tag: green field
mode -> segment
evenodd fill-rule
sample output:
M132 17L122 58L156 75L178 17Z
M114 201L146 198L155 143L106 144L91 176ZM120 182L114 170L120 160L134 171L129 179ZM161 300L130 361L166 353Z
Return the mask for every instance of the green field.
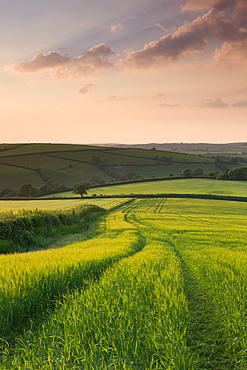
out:
M157 181L143 182L137 183L98 187L89 189L88 194L89 196L96 195L119 195L126 194L124 195L137 194L167 194L171 193L182 194L211 194L220 195L247 196L247 186L245 181L229 181L213 180L205 178L206 179L195 179L180 179ZM77 196L71 192L65 192L60 195L62 196L67 197Z
M41 199L25 201L0 201L0 216L6 214L10 212L17 214L25 210L35 211L36 210L43 210L47 211L52 210L64 210L68 209L69 210L73 208L82 206L90 204L93 204L106 209L110 209L128 201L128 199L85 199L81 199L57 200L49 199L51 200L43 200Z
M102 218L91 239L60 248L30 253L0 256L0 294L0 343L1 347L0 368L6 370L100 369L129 370L141 369L194 370L210 369L215 370L245 370L247 366L246 351L247 345L246 320L247 284L247 203L210 200L172 199L159 198L131 200ZM209 191L204 182L204 190Z
M128 148L124 149L119 148L68 144L0 144L0 190L6 187L19 188L21 184L29 183L36 187L42 185L45 181L50 181L72 187L77 183L86 181L92 184L119 180L126 178L141 177L148 178L153 176L158 177L167 177L171 172L174 176L178 176L184 168L190 168L192 172L196 167L201 167L205 174L213 172L221 171L220 167L215 163L214 159L196 155L177 153L170 151L135 149ZM228 169L237 165L229 164ZM245 164L239 163L239 166L245 166Z

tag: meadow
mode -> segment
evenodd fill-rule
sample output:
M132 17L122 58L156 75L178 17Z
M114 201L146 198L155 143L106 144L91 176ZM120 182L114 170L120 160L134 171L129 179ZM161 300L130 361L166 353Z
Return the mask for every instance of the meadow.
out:
M83 241L55 249L30 253L0 256L1 314L1 356L0 368L5 370L38 369L91 369L128 369L207 370L247 369L246 303L247 299L247 204L240 202L231 202L215 200L157 198L153 199L133 199L102 216L90 240Z
M194 178L185 179L181 178L177 179L173 179L157 181L151 181L127 184L122 184L118 185L97 187L89 189L88 196L97 195L119 195L126 194L124 195L139 194L167 194L171 193L182 194L207 194L222 195L243 196L247 196L247 189L246 182L242 181L224 181L205 178L198 179ZM60 195L67 197L77 196L71 192L65 192Z

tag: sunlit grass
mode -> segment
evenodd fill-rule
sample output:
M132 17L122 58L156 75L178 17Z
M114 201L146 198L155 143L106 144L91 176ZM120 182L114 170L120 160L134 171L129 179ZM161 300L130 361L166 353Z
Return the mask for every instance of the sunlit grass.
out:
M39 312L40 304L42 309L43 295L46 294L46 307L62 293L58 285L69 287L67 291L62 290L63 300L46 320L36 324L23 331L10 347L5 344L2 360L3 369L48 369L107 369L118 370L122 369L215 370L237 369L243 370L247 368L246 356L247 338L246 330L247 274L247 203L210 200L176 199L135 199L108 214L98 227L99 236L85 242L61 248L54 254L50 251L11 256L2 263L2 284L5 294L1 308L5 319L9 321L9 305L15 301L9 292L15 291L16 301L14 320L25 321L21 308L27 303L28 312ZM89 284L84 290L71 294L70 278L76 280L77 273L80 281ZM133 256L118 261L129 254ZM8 278L3 276L5 270Z

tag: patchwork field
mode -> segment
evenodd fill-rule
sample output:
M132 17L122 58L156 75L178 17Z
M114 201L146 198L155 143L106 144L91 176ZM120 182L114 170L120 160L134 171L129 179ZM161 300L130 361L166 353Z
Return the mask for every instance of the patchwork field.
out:
M171 172L174 176L178 176L184 168L190 168L192 171L200 166L206 175L211 172L220 171L222 167L217 164L213 158L208 158L204 156L187 154L170 151L121 148L80 145L58 144L0 144L0 189L7 187L18 189L23 183L29 183L34 186L40 186L45 182L50 181L72 187L77 183L86 181L92 184L98 184L111 181L141 177L149 178L153 176L158 177L168 177ZM236 164L229 163L228 168L236 167ZM245 166L245 163L239 163L239 166Z
M55 249L30 253L0 256L0 280L1 288L0 305L1 369L50 369L117 369L152 369L197 370L208 369L217 370L238 369L243 370L247 368L246 350L247 346L246 321L247 281L247 203L210 200L169 199L133 199L102 217L92 239Z

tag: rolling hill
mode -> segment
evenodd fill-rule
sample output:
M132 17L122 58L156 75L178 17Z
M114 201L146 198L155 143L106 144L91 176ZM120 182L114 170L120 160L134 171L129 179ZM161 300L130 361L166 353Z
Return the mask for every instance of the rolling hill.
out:
M136 178L165 177L171 174L178 176L184 168L189 168L193 171L196 167L201 167L205 174L216 171L221 171L222 167L214 159L196 155L152 149L133 148L107 147L88 145L56 144L0 144L0 189L7 187L15 189L19 188L23 183L29 183L34 186L40 186L46 182L51 181L58 184L62 184L71 187L78 183L86 181L92 184L97 184L119 180ZM230 163L227 168L237 166Z

